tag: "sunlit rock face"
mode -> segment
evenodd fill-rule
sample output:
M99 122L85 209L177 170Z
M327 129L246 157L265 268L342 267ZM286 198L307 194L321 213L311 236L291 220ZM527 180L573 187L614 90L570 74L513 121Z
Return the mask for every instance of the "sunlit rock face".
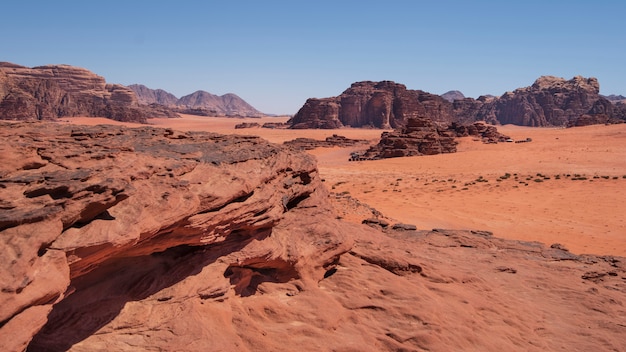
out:
M135 129L111 126L82 127L49 123L0 123L0 254L0 346L7 351L179 350L190 351L322 351L517 350L621 350L625 349L623 318L626 312L620 302L626 301L626 258L572 254L561 246L497 239L487 231L418 230L420 224L382 227L383 222L369 222L372 227L344 222L337 218L312 156L253 137L229 136L146 127Z
M0 66L0 119L11 120L55 120L61 117L83 116L92 117L105 117L120 121L143 122L149 117L171 117L177 116L167 109L161 108L154 108L139 105L135 93L127 87L117 84L107 84L104 78L86 69L67 65L49 65L30 68L4 62Z

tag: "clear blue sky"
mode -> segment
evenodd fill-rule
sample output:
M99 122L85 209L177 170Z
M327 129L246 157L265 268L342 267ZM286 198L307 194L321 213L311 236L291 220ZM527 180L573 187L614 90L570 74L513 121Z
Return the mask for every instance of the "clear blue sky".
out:
M602 94L626 94L626 0L569 1L534 0L520 1L398 1L325 1L164 1L118 0L104 1L35 1L4 1L0 7L0 60L28 66L51 64L68 64L86 68L106 78L107 82L126 84L140 83L152 88L164 89L179 97L201 89L216 94L235 93L264 113L293 114L311 97L336 96L357 80L391 80L436 94L458 89L471 98L486 94L500 95L515 88L529 86L542 74L569 78L577 75L599 78Z

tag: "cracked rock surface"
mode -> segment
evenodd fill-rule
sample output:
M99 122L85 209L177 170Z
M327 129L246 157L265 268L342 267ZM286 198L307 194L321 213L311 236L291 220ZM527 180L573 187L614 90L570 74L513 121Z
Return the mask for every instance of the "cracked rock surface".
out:
M90 127L40 123L1 123L0 132L0 346L7 351L179 350L190 351L306 351L537 350L625 350L626 258L577 255L560 246L497 239L488 231L418 230L413 226L385 230L338 221L311 156L252 137L180 132L149 127L135 129L110 126Z

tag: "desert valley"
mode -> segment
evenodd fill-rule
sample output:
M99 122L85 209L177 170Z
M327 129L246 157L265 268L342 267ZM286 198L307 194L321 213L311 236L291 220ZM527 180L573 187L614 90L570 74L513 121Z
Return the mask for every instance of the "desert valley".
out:
M46 66L32 69L6 63L0 66L0 116L9 121L0 121L0 230L1 240L0 346L7 351L179 350L184 351L467 351L626 350L626 128L624 103L599 96L599 83L593 78L540 77L533 85L495 97L447 99L391 82L357 82L337 97L307 100L293 117L261 117L250 105L235 106L233 95L218 97L197 92L185 99L168 96L166 105L148 87L112 85L84 69ZM189 115L200 110L205 115L218 111L227 117Z

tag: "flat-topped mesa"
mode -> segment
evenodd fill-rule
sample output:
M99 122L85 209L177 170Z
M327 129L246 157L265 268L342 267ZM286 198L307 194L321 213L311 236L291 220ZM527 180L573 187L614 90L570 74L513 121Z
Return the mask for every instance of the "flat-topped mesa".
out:
M309 99L293 118L289 122L292 128L339 128L345 126L357 127L392 128L399 128L405 125L408 119L421 116L427 116L437 123L449 123L453 121L452 104L440 96L417 90L408 90L405 85L389 81L374 82L370 81L355 82L340 95L336 97L319 99L315 98Z
M120 84L107 84L104 78L86 69L67 65L49 65L30 68L8 63L0 63L0 119L15 120L54 120L60 117L85 116L104 117L121 121L144 122L147 117L171 117L176 115L164 109L153 109L149 107L139 106L136 94L130 89Z

